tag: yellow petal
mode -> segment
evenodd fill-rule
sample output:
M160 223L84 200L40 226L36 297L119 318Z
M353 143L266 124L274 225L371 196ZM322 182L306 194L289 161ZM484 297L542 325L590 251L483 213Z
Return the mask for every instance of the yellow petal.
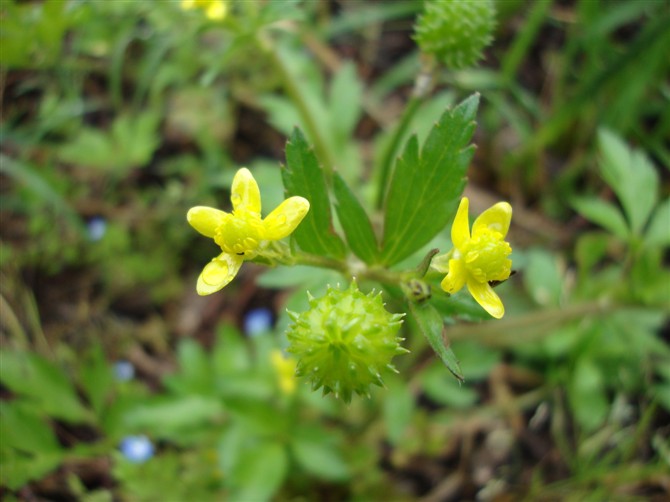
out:
M477 280L471 278L467 282L468 289L476 301L493 317L499 319L503 317L505 311L504 306L498 295L494 291L492 287L486 282L478 282Z
M223 211L213 208L202 206L197 206L190 209L187 214L187 220L191 226L196 229L200 233L208 237L213 237L218 226L220 226L224 221L227 214Z
M467 275L464 263L461 259L449 259L449 271L446 277L442 280L441 285L443 290L451 294L458 292L465 284Z
M231 201L235 212L248 212L260 217L261 207L261 200L259 188L255 180L250 171L246 168L240 168L237 172L233 180L231 191Z
M226 15L227 11L227 6L226 2L222 1L212 1L207 8L206 13L207 17L212 20L219 20L223 19Z
M303 219L309 210L310 206L309 202L302 197L294 196L284 201L263 220L264 228L264 238L268 240L278 240L284 238L294 231Z
M506 236L509 228L512 216L512 208L510 204L506 202L499 202L480 214L475 221L472 228L472 235L475 236L480 233L482 229L487 228L493 231L500 233L503 239Z
M462 248L466 241L470 239L469 223L468 216L469 201L467 197L463 197L460 202L451 230L451 237L453 245L458 249Z
M203 296L217 292L230 283L237 274L243 262L241 258L226 253L222 253L205 266L198 279L196 289L198 294Z
M440 273L447 274L449 271L449 262L451 259L454 250L453 249L449 252L434 257L431 262L430 267L434 270Z

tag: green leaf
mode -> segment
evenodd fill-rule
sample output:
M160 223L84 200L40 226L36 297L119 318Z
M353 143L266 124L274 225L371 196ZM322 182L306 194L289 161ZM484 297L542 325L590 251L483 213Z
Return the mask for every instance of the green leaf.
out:
M0 470L0 486L6 486L12 490L17 490L21 488L30 481L40 479L59 466L63 459L63 454L59 452L55 453L46 453L33 456L26 456L13 454L6 458L2 458L2 467Z
M114 377L111 369L105 358L102 348L100 344L97 344L87 356L82 365L80 371L80 380L94 411L100 416L106 401L114 384Z
M210 362L205 353L201 345L193 339L185 339L179 343L177 354L179 365L179 372L168 376L163 380L167 387L168 387L176 392L187 395L198 394L210 394L214 389Z
M334 173L334 194L337 200L335 207L340 222L345 233L346 238L350 248L361 260L368 264L374 263L377 259L379 251L376 238L371 224L367 214L358 200L346 183L338 173Z
M236 466L231 474L231 481L234 485L231 500L236 501L259 501L269 500L280 488L288 472L288 460L284 447L280 444L272 442L256 445L242 453Z
M658 175L653 165L642 151L630 148L617 136L611 132L601 129L598 136L601 155L600 168L603 177L617 195L624 209L632 230L636 234L640 233L657 201L659 180Z
M39 415L39 409L28 405L22 400L14 400L9 402L0 400L0 435L2 439L0 449L13 448L23 452L40 453L50 453L62 451L51 427L46 422L44 417Z
M468 377L468 381L471 382L488 378L495 366L499 364L502 356L501 352L487 347L480 343L473 340L462 340L464 341L454 342L455 351L459 353L459 360L462 365L467 368Z
M458 361L451 348L445 345L445 329L443 321L437 310L431 305L427 303L419 304L410 302L410 312L416 321L418 327L421 332L426 338L433 349L441 359L448 369L459 381L463 382L464 378Z
M661 384L655 385L651 387L651 394L660 404L666 411L670 411L670 383Z
M452 110L447 110L433 128L420 151L416 135L410 138L401 157L397 160L385 201L385 212L382 259L385 264L392 265L407 257L426 244L445 227L452 217L465 184L465 173L474 152L474 146L469 144L475 128L475 118L480 95L474 94Z
M73 423L80 422L90 422L92 418L90 412L82 405L72 384L62 370L54 364L36 355L27 353L2 351L0 355L0 367L2 371L0 375L0 380L13 391L33 399L43 407L44 412L50 415Z
M622 214L616 207L609 203L602 200L591 197L577 197L572 202L573 207L584 217L590 221L599 225L608 230L621 239L625 240L628 236L628 226Z
M121 115L115 119L109 131L92 128L84 128L69 142L58 149L59 159L65 162L98 168L115 172L120 175L126 172L130 168L147 164L159 143L157 131L159 117L156 113L148 111L137 116Z
M251 367L251 363L249 351L247 346L238 330L232 326L228 325L222 325L217 328L217 339L212 354L212 366L216 377L225 378L226 375L242 373Z
M302 468L318 477L330 480L343 480L349 478L349 470L347 465L336 450L327 440L327 435L320 438L309 439L301 437L297 437L293 439L290 446L292 453Z
M389 440L394 445L398 445L403 438L404 433L411 421L415 408L415 400L408 384L401 379L395 376L388 376L385 382L388 391L383 403L383 414Z
M600 426L606 419L609 409L609 404L605 391L605 379L600 369L590 358L582 357L577 363L573 373L569 395L573 412L578 422L586 432L591 432Z
M563 295L563 289L564 285L562 268L557 257L541 249L534 249L527 252L527 263L524 269L523 278L525 287L535 302L544 306L559 306Z
M361 82L357 76L355 64L346 61L334 76L330 88L329 109L333 131L340 139L350 141L361 114L361 101L363 89Z
M74 208L64 195L60 193L50 180L42 175L37 166L23 161L18 161L0 153L0 172L14 179L18 183L26 186L29 190L33 192L42 200L52 205L54 210L60 215L63 215L72 226L77 229L83 234L84 228L80 217L77 213ZM49 165L44 165L45 168L53 169L56 173L56 169Z
M286 147L286 165L282 170L282 176L287 196L302 196L310 202L310 210L292 235L300 248L307 252L323 256L344 257L345 252L344 243L334 230L332 224L330 202L324 175L312 148L307 143L301 131L296 127Z
M124 415L124 422L127 428L140 431L149 430L157 436L178 437L183 431L197 429L208 423L220 418L223 412L223 408L220 399L214 398L207 398L200 396L186 396L182 397L157 398L138 405L127 411Z
M658 205L651 219L649 226L645 235L645 243L649 246L670 246L670 198L667 198Z
M218 461L220 468L223 472L231 472L234 467L237 463L240 456L245 449L245 445L250 435L249 431L242 421L234 421L228 428L224 429L219 440L217 448L218 456Z
M609 244L612 237L609 233L599 231L586 233L580 236L577 241L574 254L578 265L578 271L581 277L590 274L592 268L604 258L608 250Z
M439 365L431 365L421 376L422 387L428 397L439 404L454 408L466 408L476 404L478 397L478 393L468 386L459 385L454 379L449 377Z

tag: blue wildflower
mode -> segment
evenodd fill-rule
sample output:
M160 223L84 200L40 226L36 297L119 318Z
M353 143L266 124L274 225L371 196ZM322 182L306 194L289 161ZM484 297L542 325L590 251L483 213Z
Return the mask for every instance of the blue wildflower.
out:
M132 363L126 360L119 360L114 364L113 369L114 375L117 381L123 382L132 380L135 375L135 369Z
M267 332L272 329L273 314L268 308L258 308L249 311L244 318L243 325L244 323L244 332L251 337L259 335Z
M94 217L89 220L87 224L88 239L94 242L101 240L104 236L106 232L107 228L107 223L105 219L101 217Z
M139 435L137 436L126 436L121 442L119 448L121 452L127 460L138 464L143 463L150 459L154 454L154 445L148 437L144 435Z

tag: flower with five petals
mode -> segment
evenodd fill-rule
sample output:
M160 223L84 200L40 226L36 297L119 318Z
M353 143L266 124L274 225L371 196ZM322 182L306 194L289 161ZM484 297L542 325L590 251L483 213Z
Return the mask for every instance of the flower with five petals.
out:
M498 295L494 291L490 282L507 280L511 273L511 261L508 257L512 250L508 242L504 240L510 225L512 214L512 207L506 202L499 202L482 213L474 222L470 231L468 217L468 198L462 198L451 231L451 237L454 248L442 259L437 256L432 266L437 270L447 274L441 283L441 288L452 295L466 285L470 293L479 304L492 316L499 319L504 316L504 306ZM448 258L448 267L443 265Z
M268 242L281 239L292 233L308 212L310 205L306 199L296 196L286 199L264 219L261 218L261 200L258 185L248 169L242 167L234 177L231 190L232 213L209 207L197 206L190 209L187 214L187 221L202 235L212 238L223 252L213 259L204 267L197 281L197 292L201 295L209 295L222 289L235 277L244 261L255 258Z

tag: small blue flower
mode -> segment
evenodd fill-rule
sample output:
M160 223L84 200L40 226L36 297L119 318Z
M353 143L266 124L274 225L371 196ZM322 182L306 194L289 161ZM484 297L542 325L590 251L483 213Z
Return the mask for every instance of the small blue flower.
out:
M139 435L137 436L127 436L120 443L119 448L121 452L127 460L138 464L143 463L150 459L154 454L154 445L148 437L144 435Z
M123 382L132 380L135 375L135 369L133 365L128 361L124 360L120 360L115 363L113 367L114 375L117 381Z
M246 315L243 322L244 326L244 332L251 337L266 333L272 329L273 314L268 308L257 308L249 311Z
M93 217L88 221L87 225L87 229L89 240L95 242L101 240L104 236L106 232L107 228L107 223L105 219L101 217Z

